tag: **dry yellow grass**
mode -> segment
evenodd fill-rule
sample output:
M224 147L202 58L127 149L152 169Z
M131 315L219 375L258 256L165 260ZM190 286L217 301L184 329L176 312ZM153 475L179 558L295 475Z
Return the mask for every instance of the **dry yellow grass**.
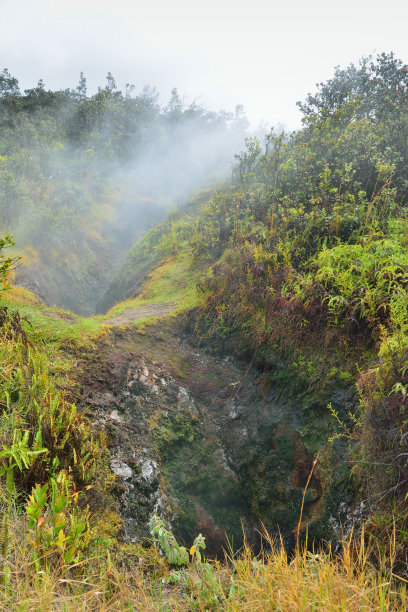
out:
M346 542L341 555L335 557L330 551L311 553L301 549L290 559L281 544L276 545L269 541L272 551L257 559L247 546L235 560L227 559L225 563L193 564L175 574L183 578L176 584L167 584L167 579L173 573L162 558L153 555L156 564L144 564L140 558L133 557L133 563L117 564L105 556L90 558L68 569L59 567L37 571L28 551L16 546L8 565L7 587L2 587L0 610L43 612L50 610L79 611L151 611L214 610L264 612L318 611L402 611L408 608L408 600L404 581L392 575L392 565L387 559L388 570L374 570L368 560L368 553L362 537L360 542Z

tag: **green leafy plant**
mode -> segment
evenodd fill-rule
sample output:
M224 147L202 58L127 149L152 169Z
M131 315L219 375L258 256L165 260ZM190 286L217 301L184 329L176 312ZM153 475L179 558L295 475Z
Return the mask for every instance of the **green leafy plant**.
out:
M13 246L15 244L11 236L7 235L3 238L0 238L0 292L8 288L8 282L9 272L20 258L21 257L8 257L3 253L3 249Z
M196 537L189 551L184 546L180 546L172 532L167 529L164 522L156 515L154 515L151 522L151 530L155 543L159 545L160 549L162 550L170 564L181 566L187 564L191 556L192 562L198 563L202 563L202 556L200 550L205 550L205 539L201 533Z
M164 522L156 515L154 515L151 522L151 530L155 543L157 543L165 555L170 564L181 566L187 564L189 560L189 554L187 550L184 546L180 546L174 536L166 527Z
M14 429L11 447L4 446L0 453L0 476L6 475L6 486L9 499L10 501L15 491L15 484L13 471L16 466L21 473L25 469L29 469L34 459L39 455L48 452L46 448L30 449L29 442L30 432ZM7 464L2 466L3 463Z
M6 476L9 490L13 490L15 484L20 491L25 488L29 490L35 482L47 482L50 476L55 476L62 469L70 470L74 481L79 487L83 487L97 480L107 486L109 478L108 461L103 436L93 434L89 424L78 411L74 404L66 400L63 394L56 389L49 360L43 350L31 344L19 335L10 335L6 326L0 333L0 358L4 368L0 372L0 392L2 412L0 431L0 468Z
M170 565L182 567L179 569L173 569L166 580L166 584L176 584L188 591L185 596L194 610L197 599L205 603L205 609L213 609L213 605L217 608L220 603L225 600L224 590L218 578L216 565L208 563L203 557L202 552L205 548L205 538L201 533L196 537L188 552L184 546L179 545L175 537L166 527L163 521L156 514L151 521L151 529L154 540L163 552L167 561Z
M57 555L63 563L68 564L74 561L89 543L90 538L89 517L89 512L78 509L75 504L73 498L78 499L78 493L72 495L71 490L72 484L63 470L56 479L50 478L51 489L48 484L35 486L28 500L26 508L28 519L28 526L31 533L31 545L33 554L36 560L49 557L51 555Z

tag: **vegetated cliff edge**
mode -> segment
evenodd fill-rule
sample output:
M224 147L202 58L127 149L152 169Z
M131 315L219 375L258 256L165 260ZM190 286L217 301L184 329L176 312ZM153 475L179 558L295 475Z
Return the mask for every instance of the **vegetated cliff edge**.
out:
M366 527L384 542L391 536L389 515L398 527L398 558L402 574L407 575L405 540L408 424L404 416L408 399L408 318L407 195L408 67L392 55L383 54L340 71L300 106L305 115L302 129L290 135L270 131L263 142L247 138L246 149L236 157L232 182L216 191L192 219L180 212L133 247L119 276L126 292L118 282L108 299L119 301L133 295L158 302L174 301L177 311L194 309L188 343L200 342L220 355L243 360L242 379L249 364L248 384L256 383L253 397L243 385L234 399L245 407L232 406L231 415L248 415L240 418L226 417L226 433L220 433L228 466L240 480L246 516L290 532L300 509L301 474L319 456L310 491L306 495L306 509L321 527L354 489L355 499L363 502L370 519ZM350 481L333 468L343 464L327 457L351 441ZM141 265L151 265L146 285L156 286L149 296L143 290L146 274ZM157 441L159 456L166 457L167 447ZM163 438L171 445L176 437L168 431ZM244 447L245 463L239 463L238 450ZM132 299L117 311L132 307ZM188 390L191 372L182 386ZM230 450L227 442L230 435L234 440ZM228 415L224 406L217 414ZM256 416L255 429L249 415ZM337 489L337 478L344 483Z
M406 518L404 485L407 481L407 424L404 414L407 402L408 287L406 138L408 131L407 106L398 102L408 95L408 68L391 57L382 56L356 70L349 69L354 88L345 90L342 71L314 97L309 97L303 129L291 135L268 133L263 148L257 139L248 139L246 150L235 159L234 180L200 205L194 218L179 210L134 247L104 305L135 296L87 325L130 323L127 332L113 328L98 346L99 362L90 359L83 372L84 387L83 408L89 407L96 423L111 431L110 446L128 538L147 533L149 516L160 508L182 536L189 537L204 526L214 548L242 517L253 540L261 521L273 531L280 528L288 539L296 526L307 478L317 457L318 463L306 492L304 518L315 535L326 535L348 493L346 462L348 438L355 441L352 460L357 498L369 500L375 512L373 524L389 535L389 508L403 535ZM130 312L154 305L163 314L174 308L174 316L187 316L185 324L172 318L135 332ZM379 91L379 76L381 88L401 87L385 101Z

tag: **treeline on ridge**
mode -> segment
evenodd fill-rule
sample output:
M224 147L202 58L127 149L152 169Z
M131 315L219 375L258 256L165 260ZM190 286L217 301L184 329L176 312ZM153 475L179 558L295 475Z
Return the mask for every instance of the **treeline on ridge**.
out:
M248 123L240 106L235 113L211 112L194 103L186 105L174 88L167 106L160 106L158 90L147 85L138 95L134 95L132 86L127 86L125 93L119 90L112 75L108 73L107 84L92 95L87 95L86 80L82 73L77 88L55 91L47 90L42 81L34 88L21 92L17 79L5 69L0 76L0 228L3 234L13 234L26 269L19 270L24 279L31 278L48 301L88 314L134 240L163 216L164 212L186 198L205 182L219 180L228 170L230 157L243 138ZM69 291L64 293L62 286L70 286ZM57 284L51 281L50 276L58 279Z

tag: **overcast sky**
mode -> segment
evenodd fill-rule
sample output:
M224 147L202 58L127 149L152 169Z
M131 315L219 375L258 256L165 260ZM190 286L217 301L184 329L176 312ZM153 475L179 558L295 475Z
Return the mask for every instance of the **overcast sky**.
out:
M124 90L126 82L134 83L137 93L146 83L158 87L163 102L167 101L172 87L176 87L188 103L196 100L212 110L233 110L237 104L243 104L253 127L263 120L269 125L284 124L288 129L300 126L300 116L295 103L315 88L315 84L330 77L336 65L345 66L370 53L394 51L404 62L408 62L408 38L407 31L408 3L403 1L349 0L337 2L322 0L166 0L0 0L1 35L0 40L0 67L7 67L24 88L33 87L41 77L49 88L75 88L81 70L88 80L88 93L95 91L98 85L104 86L107 72L112 72L119 87Z

